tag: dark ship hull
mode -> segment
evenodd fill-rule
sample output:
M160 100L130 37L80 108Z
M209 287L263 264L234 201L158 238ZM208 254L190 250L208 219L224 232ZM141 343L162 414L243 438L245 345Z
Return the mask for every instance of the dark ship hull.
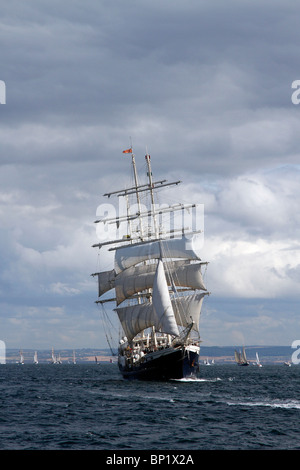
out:
M119 369L124 379L135 380L133 379L144 380L165 380L189 378L196 378L199 371L199 348L191 346L180 346L178 347L171 347L147 353L140 360L135 363L131 358L127 358L122 361L123 356L119 357Z

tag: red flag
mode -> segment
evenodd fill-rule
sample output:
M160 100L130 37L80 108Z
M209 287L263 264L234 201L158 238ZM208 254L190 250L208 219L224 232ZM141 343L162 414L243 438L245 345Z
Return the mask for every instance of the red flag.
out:
M123 153L132 153L132 148L129 149L125 150L124 149Z

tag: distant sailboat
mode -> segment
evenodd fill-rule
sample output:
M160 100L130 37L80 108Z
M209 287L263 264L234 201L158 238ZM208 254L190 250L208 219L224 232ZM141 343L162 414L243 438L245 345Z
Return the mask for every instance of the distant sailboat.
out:
M20 357L19 364L24 364L24 358L23 353L20 349Z
M75 350L73 350L73 364L77 364L76 363Z
M34 356L34 364L38 364L38 360L37 351L35 351Z
M57 362L57 360L54 354L54 350L52 347L52 353L51 360L52 358L51 362L52 364L56 364Z
M258 367L262 367L262 363L261 365L259 358L257 351L256 353L256 364Z
M240 366L248 366L249 364L249 362L247 361L245 349L243 346L242 352L237 352L235 349L235 359L236 363Z
M211 365L208 359L208 357L205 361L204 359L204 365L208 365L207 366Z
M285 367L286 366L291 367L291 362L284 362Z

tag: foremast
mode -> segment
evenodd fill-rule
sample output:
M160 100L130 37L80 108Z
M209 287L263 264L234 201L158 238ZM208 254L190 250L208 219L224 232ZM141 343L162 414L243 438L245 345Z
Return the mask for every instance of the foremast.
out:
M140 336L147 346L151 342L157 347L157 334L164 345L171 346L200 341L199 324L201 308L204 296L208 294L202 278L202 266L208 264L200 259L193 231L183 226L181 230L181 238L175 238L176 229L169 227L169 231L163 233L159 224L159 219L164 214L193 209L196 204L177 204L161 208L156 207L154 196L155 189L180 184L181 180L169 183L165 180L153 181L150 154L146 154L148 184L139 184L134 153L131 148L122 153L131 153L134 182L132 187L104 194L109 198L113 196L126 198L127 213L116 218L104 218L96 220L95 223L108 224L116 224L127 223L128 232L125 236L93 245L99 249L105 245L113 245L109 250L115 252L114 269L92 274L98 277L98 292L99 298L96 302L101 304L112 301L116 303L116 311L124 331L123 344L132 344ZM140 195L147 192L151 195L151 210L146 210L142 207ZM132 194L136 196L137 212L131 213L129 198ZM111 289L115 289L115 297L106 299L102 297ZM146 230L142 223L145 217L151 220L151 225ZM194 339L190 339L192 332L197 334ZM137 222L136 230L132 226L132 222ZM145 337L145 330L152 332Z

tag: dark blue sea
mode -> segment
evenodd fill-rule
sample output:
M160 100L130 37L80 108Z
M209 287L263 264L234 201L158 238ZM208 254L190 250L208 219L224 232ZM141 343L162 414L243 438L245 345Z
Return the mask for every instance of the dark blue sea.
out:
M66 365L32 364L7 364L0 366L0 450L7 450L156 450L277 450L300 449L300 366L266 365L260 369L253 366L222 365L202 366L200 377L197 381L182 380L163 383L155 382L124 381L120 375L116 364L70 364Z

